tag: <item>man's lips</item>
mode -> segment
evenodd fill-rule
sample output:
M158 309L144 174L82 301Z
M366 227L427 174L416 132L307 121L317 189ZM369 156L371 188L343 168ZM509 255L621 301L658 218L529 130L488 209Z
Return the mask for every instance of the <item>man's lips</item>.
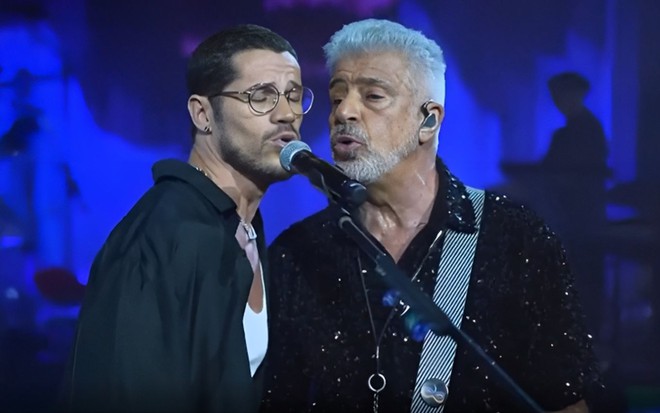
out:
M347 135L338 135L333 138L333 148L343 151L348 151L356 148L360 146L364 145L364 142L351 136Z
M281 133L276 135L268 140L268 141L273 143L279 146L284 146L290 142L295 140L299 140L298 136L294 133L290 132L284 132L286 133Z

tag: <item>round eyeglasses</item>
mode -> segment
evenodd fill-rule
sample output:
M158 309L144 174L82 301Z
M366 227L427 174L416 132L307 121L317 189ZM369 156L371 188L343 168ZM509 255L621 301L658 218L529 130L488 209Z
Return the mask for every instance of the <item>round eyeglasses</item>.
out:
M229 97L233 97L245 102L240 96L247 96L247 102L253 111L260 114L265 114L273 110L279 102L280 96L285 97L293 113L297 115L304 115L311 109L314 98L314 95L311 89L301 86L296 86L284 92L280 92L275 85L267 83L260 83L250 87L244 91L225 91L209 96L210 97L218 96Z

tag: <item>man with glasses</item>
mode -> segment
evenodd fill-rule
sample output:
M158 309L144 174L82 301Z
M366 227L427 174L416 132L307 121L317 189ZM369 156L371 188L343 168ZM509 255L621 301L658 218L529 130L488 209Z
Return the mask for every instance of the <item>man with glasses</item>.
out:
M297 56L289 42L266 28L253 25L242 25L218 33L203 41L193 53L187 69L188 109L193 128L193 143L188 162L164 159L153 166L154 184L111 233L93 264L80 317L65 388L65 409L85 411L208 411L245 412L256 411L261 398L262 364L267 348L268 271L263 226L258 208L266 189L275 182L287 179L290 175L280 165L279 152L287 142L298 139L302 117L312 107L313 93L303 86Z

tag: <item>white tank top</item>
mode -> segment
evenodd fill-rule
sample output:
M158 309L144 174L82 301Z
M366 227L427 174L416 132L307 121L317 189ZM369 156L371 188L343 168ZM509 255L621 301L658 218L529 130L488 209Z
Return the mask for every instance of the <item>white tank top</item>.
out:
M247 352L249 357L251 374L253 376L264 359L267 350L268 342L267 308L266 301L265 289L262 276L261 280L263 295L263 306L260 312L256 313L246 304L243 321Z

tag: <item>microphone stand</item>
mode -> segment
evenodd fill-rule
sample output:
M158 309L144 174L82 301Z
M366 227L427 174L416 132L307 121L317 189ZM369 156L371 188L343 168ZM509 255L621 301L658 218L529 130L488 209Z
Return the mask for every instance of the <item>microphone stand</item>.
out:
M449 335L457 345L467 347L479 357L517 402L529 412L539 413L543 412L539 405L534 401L511 379L505 371L501 368L487 355L483 349L461 330L454 326L446 314L425 294L414 286L396 264L391 256L379 246L380 243L362 229L354 220L349 210L355 211L355 205L342 205L341 201L334 199L339 211L338 226L355 241L359 248L369 256L375 264L377 272L387 284L397 292L403 301L407 305L426 322L431 330L438 335Z

